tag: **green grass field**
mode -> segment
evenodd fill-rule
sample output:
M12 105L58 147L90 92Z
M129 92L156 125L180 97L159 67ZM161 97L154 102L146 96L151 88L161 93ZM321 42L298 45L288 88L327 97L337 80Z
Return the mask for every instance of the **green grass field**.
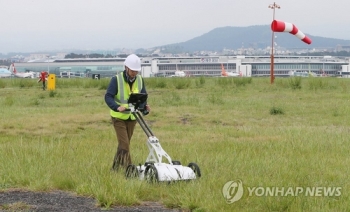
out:
M0 79L0 190L16 188L38 191L46 191L56 189L71 191L81 195L95 197L98 205L108 208L113 205L134 205L144 201L158 201L170 208L179 208L196 211L350 211L349 177L350 151L350 79L332 78L277 78L272 86L267 78L149 78L145 79L152 111L145 119L159 140L164 150L175 160L179 160L184 166L193 161L199 165L203 176L199 180L188 182L150 184L144 181L125 179L124 173L115 173L110 171L117 144L115 133L110 121L109 110L104 101L104 93L110 79L93 80L89 79L56 79L56 88L52 91L42 91L39 83L34 79ZM340 193L327 196L322 192L311 195L283 193L272 195L261 193L264 189L273 187L284 188L340 188ZM146 136L138 125L132 138L131 152L134 164L144 163L147 156ZM231 204L226 203L223 192L224 183L239 180L243 182L244 193L241 199ZM248 191L259 186L261 192L252 193Z

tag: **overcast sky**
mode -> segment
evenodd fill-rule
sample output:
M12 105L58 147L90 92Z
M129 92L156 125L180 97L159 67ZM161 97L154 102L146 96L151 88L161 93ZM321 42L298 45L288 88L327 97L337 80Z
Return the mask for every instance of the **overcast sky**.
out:
M218 27L235 26L270 25L273 18L273 10L267 7L274 1L260 0L246 0L242 1L226 0L0 0L0 53L17 52L27 52L44 51L74 49L85 49L83 50L126 48L145 48L174 43L183 42L206 33ZM295 24L302 32L316 36L350 40L350 0L280 0L275 2L282 8L276 10L275 19Z

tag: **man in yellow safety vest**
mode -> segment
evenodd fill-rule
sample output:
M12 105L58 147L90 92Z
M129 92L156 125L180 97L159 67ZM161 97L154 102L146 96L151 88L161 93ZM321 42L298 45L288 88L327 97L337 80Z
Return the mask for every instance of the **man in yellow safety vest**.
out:
M143 79L139 73L141 70L141 61L139 57L135 54L131 54L126 58L124 62L125 70L122 72L111 78L109 85L105 94L105 101L110 109L110 113L112 120L113 125L116 133L118 142L118 146L117 151L114 158L112 169L116 171L121 167L125 168L131 163L130 148L130 141L133 134L136 123L136 119L135 118L128 109L128 100L131 93L147 93ZM150 106L146 103L144 106L146 110L151 111Z

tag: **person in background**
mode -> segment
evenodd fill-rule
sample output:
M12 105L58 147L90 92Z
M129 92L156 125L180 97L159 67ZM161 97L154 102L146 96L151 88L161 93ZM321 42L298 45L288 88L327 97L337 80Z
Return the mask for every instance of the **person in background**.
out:
M144 81L140 74L141 68L141 62L139 57L135 54L131 54L126 58L124 62L125 70L114 76L111 79L105 94L105 101L109 108L113 126L116 133L117 138L118 142L118 147L113 161L112 170L116 171L121 168L126 168L130 164L132 164L130 153L130 141L132 137L136 123L136 119L130 112L125 110L129 108L127 102L131 93L147 93L145 86ZM144 106L146 110L150 111L150 106L146 103Z
M42 81L43 87L42 87L44 91L46 89L46 85L47 77L48 73L46 71L42 71L40 74L39 78L38 83L41 81Z

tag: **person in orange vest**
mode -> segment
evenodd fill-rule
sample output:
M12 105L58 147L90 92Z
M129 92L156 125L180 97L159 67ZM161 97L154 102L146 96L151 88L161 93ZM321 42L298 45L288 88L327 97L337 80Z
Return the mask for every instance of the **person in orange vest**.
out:
M40 74L38 82L38 84L41 80L43 84L43 90L47 89L46 88L46 84L47 78L48 73L46 71L42 71Z

